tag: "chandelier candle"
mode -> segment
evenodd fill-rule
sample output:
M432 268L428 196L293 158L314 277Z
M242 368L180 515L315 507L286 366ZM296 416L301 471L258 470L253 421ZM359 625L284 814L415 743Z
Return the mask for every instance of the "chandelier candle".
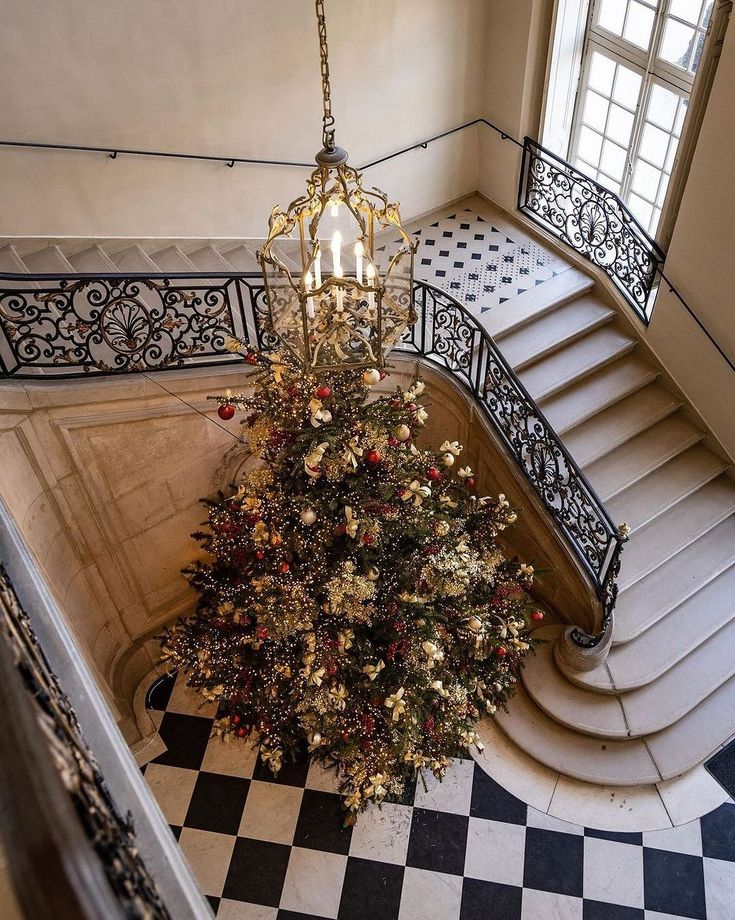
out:
M316 156L317 167L306 183L306 193L284 209L274 207L269 222L269 231L264 245L257 255L264 277L268 307L267 328L311 372L384 367L386 356L416 318L413 302L413 258L417 244L402 227L398 208L379 189L364 190L360 173L347 165L347 151L335 145L323 0L315 0L319 29L323 100L323 147ZM331 253L331 274L321 260L325 245ZM380 238L380 264L376 263L375 240ZM293 252L298 239L298 256Z

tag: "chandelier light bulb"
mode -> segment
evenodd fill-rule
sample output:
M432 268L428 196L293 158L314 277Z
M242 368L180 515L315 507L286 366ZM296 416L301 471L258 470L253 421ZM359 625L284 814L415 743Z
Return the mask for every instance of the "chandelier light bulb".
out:
M257 256L263 272L268 313L268 331L312 372L383 368L388 353L400 342L405 328L417 321L413 293L413 259L417 244L401 225L399 210L378 188L364 189L360 172L348 165L346 150L335 145L323 1L316 0L323 91L322 148L316 155L317 167L306 182L305 194L291 202L286 210L276 207L271 212L267 238ZM380 267L375 264L375 243L387 231L391 242L381 245ZM343 261L342 245L349 247Z

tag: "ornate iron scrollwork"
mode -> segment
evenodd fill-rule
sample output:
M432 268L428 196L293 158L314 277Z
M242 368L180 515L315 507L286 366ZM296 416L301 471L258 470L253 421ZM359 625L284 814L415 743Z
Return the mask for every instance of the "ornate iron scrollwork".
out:
M527 137L524 148L519 208L541 227L550 232L605 272L641 319L647 324L650 313L648 303L664 261L664 253L640 225L619 197Z
M52 760L70 798L79 821L97 856L125 917L131 920L169 920L170 916L137 850L131 815L123 817L116 809L94 756L86 744L74 710L47 661L3 567L0 564L0 640L9 644L25 686L34 703L40 730L44 737Z

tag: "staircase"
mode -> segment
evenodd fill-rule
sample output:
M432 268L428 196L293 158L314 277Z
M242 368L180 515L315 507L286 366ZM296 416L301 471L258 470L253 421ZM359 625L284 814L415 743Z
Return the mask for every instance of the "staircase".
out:
M735 733L735 486L730 465L627 322L597 289L593 278L568 265L548 281L479 313L481 320L599 494L614 521L629 523L632 533L623 554L611 650L604 665L590 672L562 673L554 658L554 643L565 628L554 624L540 629L536 635L547 640L523 671L523 686L508 713L499 717L500 727L520 747L555 771L586 781L608 785L646 784L677 776L701 762ZM517 240L524 232L485 206L486 219ZM420 226L436 226L431 217Z
M735 486L730 465L627 322L597 290L593 279L553 254L498 212L474 198L455 215L435 214L412 227L427 244L432 229L444 251L426 244L418 250L417 275L462 299L486 327L604 501L613 520L630 524L631 538L624 551L611 648L606 664L588 673L562 673L554 659L554 644L564 627L544 626L537 634L548 641L525 668L517 699L499 721L504 732L532 757L563 774L599 784L630 785L653 783L678 775L701 762L735 732ZM254 241L58 241L24 241L0 247L0 272L198 272L257 271ZM500 268L514 251L522 253L525 288L492 301L456 290L475 265L495 258ZM543 273L534 281L529 258ZM494 233L477 233L479 220Z

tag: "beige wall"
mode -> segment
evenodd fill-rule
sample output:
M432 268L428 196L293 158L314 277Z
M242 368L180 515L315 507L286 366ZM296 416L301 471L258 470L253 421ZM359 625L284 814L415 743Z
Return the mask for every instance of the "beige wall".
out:
M311 0L219 0L214 4L191 0L116 0L65 0L64 4L29 0L5 5L0 43L0 105L2 138L311 161L321 142L321 102L316 28ZM114 161L101 154L0 149L0 236L263 237L271 204L288 201L301 192L306 171L120 157ZM334 109L339 137L356 166L478 116L482 107L483 48L489 0L331 0L327 4ZM371 170L367 180L399 194L407 214L418 213L475 189L477 133L470 131L409 155L398 164Z
M724 41L719 64L668 252L666 273L731 359L735 362L735 265L733 261L733 246L735 242L735 172L732 167L735 147L735 106L732 99L735 86L735 23L731 22ZM717 433L731 454L735 457L735 420L732 372L684 309L664 286L659 296L649 330L649 341L678 382Z

